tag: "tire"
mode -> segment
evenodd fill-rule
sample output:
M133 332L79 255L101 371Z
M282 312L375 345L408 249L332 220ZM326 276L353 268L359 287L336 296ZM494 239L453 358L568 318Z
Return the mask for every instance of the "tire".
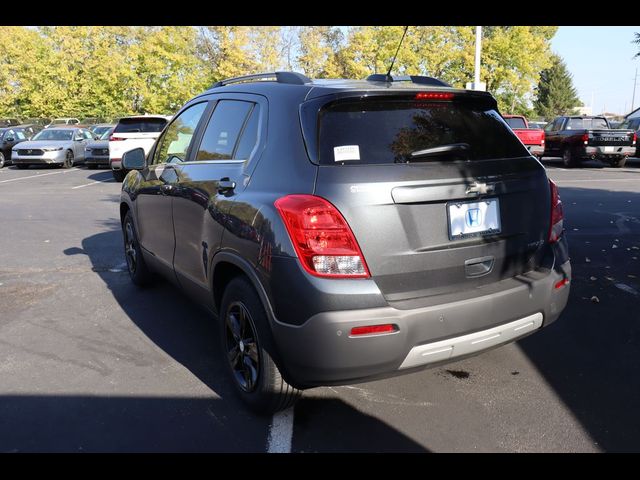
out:
M612 160L608 163L610 163L611 167L616 168L621 168L625 166L627 159L627 157L623 157L623 158Z
M5 164L5 158L3 153L1 151L0 154L0 168L3 168Z
M568 168L572 168L578 165L575 158L571 150L571 148L567 147L566 146L563 150L563 157L562 155L563 161L563 165Z
M259 414L270 414L293 406L301 395L301 390L294 388L286 382L269 352L273 352L273 342L268 325L268 321L263 305L254 288L245 277L238 276L231 281L226 288L222 299L219 318L222 353L225 370L234 386L234 390L249 409Z
M112 172L114 179L118 182L122 182L124 179L126 175L126 172L123 170L112 170Z
M28 164L18 164L16 165L18 169L27 169L31 166Z
M61 164L62 168L67 169L72 168L74 164L74 156L72 151L68 150L66 153L64 162Z
M136 231L132 213L128 211L122 224L124 243L124 251L127 264L127 269L132 281L136 286L143 287L149 285L152 281L153 277L144 260L141 250Z

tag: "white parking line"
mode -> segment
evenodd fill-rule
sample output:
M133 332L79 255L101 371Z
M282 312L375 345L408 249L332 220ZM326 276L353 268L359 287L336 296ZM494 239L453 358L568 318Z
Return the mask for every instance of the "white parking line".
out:
M81 188L92 185L100 183L104 183L100 181L96 181L86 184L84 184L79 186L71 187L72 189L76 189Z
M50 175L54 175L68 173L78 169L69 169L71 170L67 170L56 172L42 174L38 174L29 176L16 178L5 180L0 181L0 183L5 183L17 181L27 179L46 176Z
M268 453L290 453L291 449L293 430L293 422L294 418L293 407L288 409L274 414L271 426L269 432L267 450Z

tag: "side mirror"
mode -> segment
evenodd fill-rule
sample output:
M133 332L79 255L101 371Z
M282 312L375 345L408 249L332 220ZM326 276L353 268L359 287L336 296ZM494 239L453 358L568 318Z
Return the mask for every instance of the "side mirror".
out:
M5 139L5 143L8 143L13 142L16 140L12 137L9 137Z
M81 141L85 139L82 137L75 137L74 140L77 141Z
M124 153L122 159L122 167L127 170L141 170L145 168L146 164L146 156L143 148L137 148L132 150L131 150Z

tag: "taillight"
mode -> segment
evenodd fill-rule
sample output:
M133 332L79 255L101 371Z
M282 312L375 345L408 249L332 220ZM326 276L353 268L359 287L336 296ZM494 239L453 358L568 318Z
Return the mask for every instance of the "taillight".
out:
M350 336L372 335L376 335L392 333L396 332L399 330L397 325L393 324L384 324L382 325L374 325L368 326L354 327L351 329Z
M416 94L415 100L451 100L454 98L454 94L449 92L420 92Z
M122 137L117 137L113 135L109 137L109 141L122 141L127 139Z
M638 133L634 132L633 137L632 145L636 145L637 139L637 134Z
M544 145L545 143L545 134L543 130L541 139L540 144L540 145Z
M368 269L361 251L351 230L345 219L335 206L323 198L311 195L296 194L283 197L273 202L282 217L297 254L305 270L311 274L318 276L334 278L338 277L361 278L370 276Z
M557 242L560 238L564 230L563 225L563 218L564 218L561 199L560 198L557 185L551 180L549 180L551 196L551 217L550 228L548 238L549 242L552 243Z
M585 146L586 145L588 144L589 135L586 133L582 135L582 140Z

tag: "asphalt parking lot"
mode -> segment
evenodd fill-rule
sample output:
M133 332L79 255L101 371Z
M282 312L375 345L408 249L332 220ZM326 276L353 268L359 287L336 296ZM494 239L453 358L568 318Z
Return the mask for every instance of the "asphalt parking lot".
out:
M564 170L559 162L545 161L551 177L560 185L574 274L569 305L559 320L548 328L519 342L443 367L372 383L308 390L295 409L271 418L257 417L240 406L224 377L213 320L167 282L142 291L132 286L126 272L118 214L119 184L113 181L110 170L0 169L0 452L74 452L78 451L123 452L254 452L277 451L309 452L364 451L441 452L582 452L640 451L640 160L633 160L620 170L593 161L576 170Z

